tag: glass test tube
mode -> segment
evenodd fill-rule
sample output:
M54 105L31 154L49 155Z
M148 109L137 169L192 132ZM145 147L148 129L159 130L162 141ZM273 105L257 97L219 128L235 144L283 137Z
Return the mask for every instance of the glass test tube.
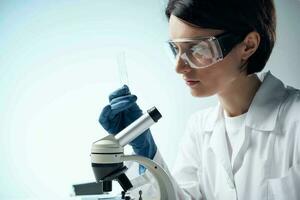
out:
M122 85L127 85L127 87L129 83L128 79L128 76L126 62L125 51L122 51L117 54L117 61L119 76L121 86Z

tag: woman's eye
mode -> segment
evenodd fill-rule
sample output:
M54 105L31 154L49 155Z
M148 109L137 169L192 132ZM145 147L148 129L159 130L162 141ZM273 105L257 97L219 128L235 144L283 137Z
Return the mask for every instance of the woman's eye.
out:
M174 44L173 46L174 50L178 51L178 47Z
M174 44L170 44L170 49L171 47L172 52L174 55L175 57L177 55L179 50L178 51L178 47Z

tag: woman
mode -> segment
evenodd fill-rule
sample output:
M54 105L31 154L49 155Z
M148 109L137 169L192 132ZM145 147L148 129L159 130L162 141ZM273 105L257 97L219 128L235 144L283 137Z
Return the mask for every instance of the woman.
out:
M278 199L300 200L300 118L298 113L300 109L300 91L286 86L269 72L258 77L256 73L261 71L267 63L275 42L276 18L273 0L170 0L166 10L166 14L169 20L170 39L169 44L176 60L176 72L180 74L190 89L192 96L199 97L217 95L219 102L217 106L196 112L189 121L184 139L181 146L172 176L178 199L188 199L231 200L235 199L246 200ZM114 135L140 116L142 112L136 103L136 96L131 94L128 87L124 86L110 95L110 104L103 109L99 121L106 130ZM131 143L136 154L145 156L156 161L168 169L159 153L149 129Z

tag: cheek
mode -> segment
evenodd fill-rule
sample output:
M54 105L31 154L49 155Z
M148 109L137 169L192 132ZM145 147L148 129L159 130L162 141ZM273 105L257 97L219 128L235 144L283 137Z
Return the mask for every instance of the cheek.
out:
M240 72L239 68L239 64L235 58L233 57L226 57L224 60L211 66L207 68L202 69L198 69L196 72L197 76L201 82L198 93L199 93L200 90L208 96L210 96L217 93L223 89L226 85L234 80L239 76ZM193 91L196 95L197 91L197 90Z
M220 70L213 69L213 66L211 66L211 67L203 69L198 69L197 72L197 77L200 81L200 83L196 88L192 88L191 90L191 94L196 97L202 97L211 96L217 93L219 88L220 88L220 85L222 85L222 79Z
M222 61L216 64L216 66L214 66L216 76L218 76L218 80L222 80L223 82L224 83L233 81L233 80L239 76L241 72L240 69L240 59L235 51L231 51Z
M223 81L230 82L231 82L235 80L241 73L240 65L241 65L240 59L236 57L232 56L231 57L227 57L227 59L224 59L222 65L223 65L222 74L223 79L226 79Z
M197 70L197 74L203 85L207 87L216 87L222 83L226 76L228 76L228 67L221 62L215 64L207 68Z

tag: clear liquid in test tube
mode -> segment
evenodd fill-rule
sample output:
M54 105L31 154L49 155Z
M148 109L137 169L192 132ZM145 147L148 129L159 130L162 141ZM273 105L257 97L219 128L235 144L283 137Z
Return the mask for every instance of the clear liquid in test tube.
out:
M126 62L126 58L125 51L123 51L119 52L116 56L116 57L118 68L120 83L121 85L125 85L129 86L128 76Z

